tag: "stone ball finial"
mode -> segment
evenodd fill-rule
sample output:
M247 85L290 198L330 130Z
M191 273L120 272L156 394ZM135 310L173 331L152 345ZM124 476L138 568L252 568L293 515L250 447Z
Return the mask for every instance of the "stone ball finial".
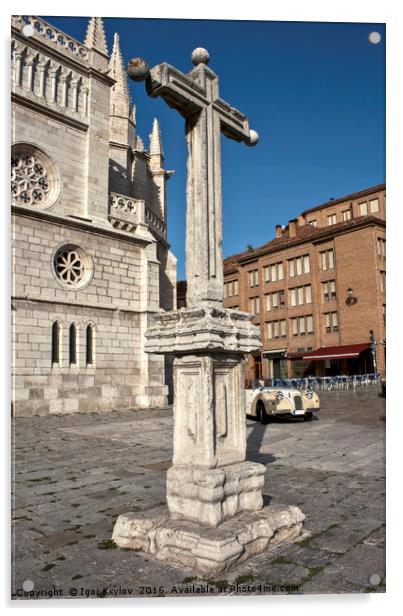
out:
M209 53L205 48L199 47L192 52L192 54L191 58L194 65L197 65L201 63L206 65L209 63L210 57Z
M245 140L246 145L251 146L251 147L256 145L258 143L259 139L259 135L256 130L250 129L249 134L249 138Z
M146 80L149 75L149 66L147 62L141 57L137 57L130 60L127 67L127 73L130 78L134 81L139 82Z

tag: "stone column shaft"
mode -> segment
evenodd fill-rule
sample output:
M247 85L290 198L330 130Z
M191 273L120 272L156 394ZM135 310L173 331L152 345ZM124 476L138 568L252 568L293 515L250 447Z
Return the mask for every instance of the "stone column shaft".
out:
M186 127L186 136L188 147L187 213L186 253L187 303L188 307L195 307L203 303L221 306L223 299L223 271L221 241L221 185L216 181L221 172L221 163L219 119L213 115L211 107L207 107L194 117L187 120Z

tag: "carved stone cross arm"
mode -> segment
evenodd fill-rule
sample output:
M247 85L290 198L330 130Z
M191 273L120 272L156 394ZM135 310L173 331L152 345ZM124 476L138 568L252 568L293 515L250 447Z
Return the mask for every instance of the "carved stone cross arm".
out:
M136 80L146 80L147 93L152 97L161 97L184 117L186 121L185 131L188 148L187 184L186 267L187 285L187 306L192 307L209 306L222 307L223 296L222 223L221 187L221 154L220 139L221 133L237 142L242 141L249 145L255 145L259 139L257 133L250 130L247 118L240 112L219 98L219 83L217 75L207 67L209 56L206 50L199 48L192 53L192 60L195 66L189 73L185 74L166 63L162 63L149 70L147 64L141 59L132 60L129 64L129 75Z
M203 64L198 64L189 74L184 74L165 62L151 69L146 82L147 93L154 98L161 96L169 106L175 109L186 119L201 111L211 104L214 112L219 116L221 125L221 132L226 136L236 141L243 141L249 145L251 136L247 118L240 112L218 97L218 76Z

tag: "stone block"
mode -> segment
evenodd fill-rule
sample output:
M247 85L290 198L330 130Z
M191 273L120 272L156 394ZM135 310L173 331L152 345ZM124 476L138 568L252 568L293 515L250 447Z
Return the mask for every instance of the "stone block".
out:
M219 527L214 529L203 527L194 522L174 520L169 515L167 508L163 507L150 511L120 515L114 527L112 538L120 548L139 550L153 554L157 560L175 562L191 568L195 571L204 574L216 574L228 570L234 565L281 543L294 540L301 532L304 515L298 507L277 505L266 507L256 512L244 512L222 523Z
M235 515L244 511L257 511L263 507L262 490L264 483L265 465L253 462L242 462L242 463L211 469L193 466L175 465L170 468L167 473L167 503L172 518L192 520L209 527L216 527L224 521Z
M175 392L174 409L174 464L203 466L209 468L242 462L245 458L245 408L243 374L243 356L229 353L190 355L174 358L174 388Z
M78 411L79 405L79 400L75 399L64 399L63 402L63 411L66 413L73 413Z

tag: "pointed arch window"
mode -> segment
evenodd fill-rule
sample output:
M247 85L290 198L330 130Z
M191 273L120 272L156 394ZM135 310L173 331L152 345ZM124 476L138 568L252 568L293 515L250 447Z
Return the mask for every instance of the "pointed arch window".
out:
M69 328L69 365L73 365L77 364L77 333L76 326L73 322Z
M90 324L88 324L86 330L86 365L92 365L94 362L94 326Z
M52 324L51 337L51 360L52 364L60 364L60 325L58 321L56 321Z

